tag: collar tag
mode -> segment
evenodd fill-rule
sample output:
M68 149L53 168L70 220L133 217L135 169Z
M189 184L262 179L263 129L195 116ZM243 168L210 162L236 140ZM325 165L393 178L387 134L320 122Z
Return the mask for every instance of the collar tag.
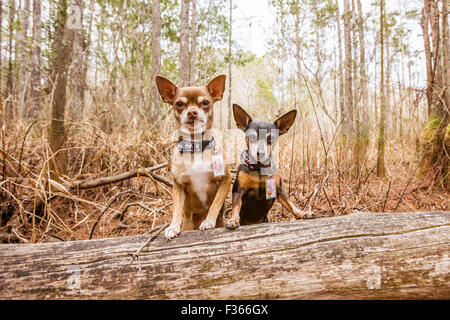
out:
M225 175L225 166L223 156L221 153L217 153L212 155L212 163L213 167L214 177L220 177Z
M273 199L277 197L276 182L276 180L274 179L267 179L266 182L266 199Z

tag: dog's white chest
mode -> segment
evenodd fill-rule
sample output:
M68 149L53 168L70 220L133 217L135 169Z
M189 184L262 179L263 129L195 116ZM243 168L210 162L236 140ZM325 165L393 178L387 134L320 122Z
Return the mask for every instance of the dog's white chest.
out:
M213 172L212 165L211 161L205 160L199 160L197 161L193 161L185 172L183 172L180 179L182 183L189 186L191 191L196 194L198 198L202 203L203 206L207 206L207 196L211 188L211 184L213 183Z
M202 184L206 188L212 180L213 174L213 169L212 164L211 157L201 157L197 160L194 156L193 159L179 159L180 161L174 162L172 166L172 174L175 180L179 183L183 185L189 184L190 185L198 185L198 189Z

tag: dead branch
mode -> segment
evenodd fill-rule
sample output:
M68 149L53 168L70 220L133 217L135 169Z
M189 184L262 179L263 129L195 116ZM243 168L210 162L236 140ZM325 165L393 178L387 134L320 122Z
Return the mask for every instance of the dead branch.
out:
M84 181L77 181L73 183L69 188L78 190L94 188L99 187L106 185L123 181L132 178L139 176L148 176L148 174L154 179L159 182L163 183L170 187L173 187L173 184L168 180L153 173L155 171L167 167L169 164L169 162L164 162L164 163L148 168L144 168L134 169L127 172L107 177Z

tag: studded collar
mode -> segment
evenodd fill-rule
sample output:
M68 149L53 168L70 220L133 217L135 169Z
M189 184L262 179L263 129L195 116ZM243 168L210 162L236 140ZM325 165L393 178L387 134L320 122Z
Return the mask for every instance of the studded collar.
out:
M270 157L263 162L256 161L249 153L248 150L244 150L241 154L241 160L243 165L248 167L251 170L259 170L260 174L263 175L267 175L271 176L277 172L277 169L275 165L272 160L272 157Z
M210 139L202 141L195 141L179 140L177 143L178 149L180 153L192 153L203 152L208 149L212 149L215 147L216 143L213 136Z

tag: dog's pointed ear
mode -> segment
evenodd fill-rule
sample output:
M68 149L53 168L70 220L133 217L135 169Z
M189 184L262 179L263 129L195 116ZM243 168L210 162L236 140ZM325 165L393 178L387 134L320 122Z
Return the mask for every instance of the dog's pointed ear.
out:
M297 114L297 110L291 110L276 120L274 123L277 127L279 130L279 135L286 133L293 124Z
M233 113L236 124L238 128L244 131L248 128L249 124L252 122L252 118L248 114L243 108L236 104L233 104Z
M219 101L223 98L223 94L225 90L225 87L226 75L223 74L216 77L212 80L206 86L207 89L213 99L214 102Z
M178 87L169 80L165 78L160 76L155 76L155 80L157 84L158 90L164 102L172 105L177 91Z

